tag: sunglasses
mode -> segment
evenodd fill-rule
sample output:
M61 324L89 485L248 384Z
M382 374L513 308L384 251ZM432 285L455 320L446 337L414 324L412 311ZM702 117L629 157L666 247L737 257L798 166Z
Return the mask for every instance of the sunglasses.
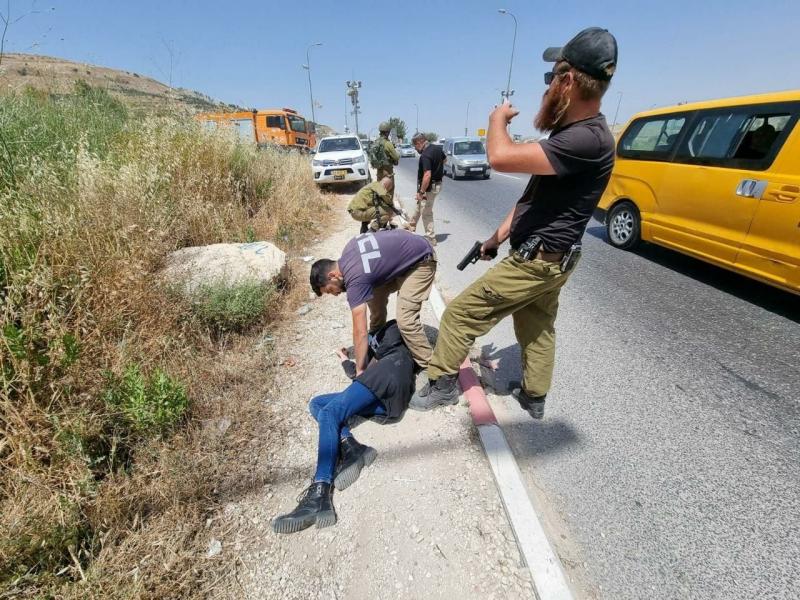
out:
M552 71L544 73L544 81L545 85L549 86L555 78L557 76L564 75L567 71L558 72Z

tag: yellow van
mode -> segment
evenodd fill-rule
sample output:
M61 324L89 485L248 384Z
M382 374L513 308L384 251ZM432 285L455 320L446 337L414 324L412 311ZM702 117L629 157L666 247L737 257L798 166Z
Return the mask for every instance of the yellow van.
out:
M632 118L618 140L616 166L594 217L605 223L609 242L616 247L629 250L642 240L659 244L800 295L800 127L795 126L800 115L800 90L680 105L641 113Z

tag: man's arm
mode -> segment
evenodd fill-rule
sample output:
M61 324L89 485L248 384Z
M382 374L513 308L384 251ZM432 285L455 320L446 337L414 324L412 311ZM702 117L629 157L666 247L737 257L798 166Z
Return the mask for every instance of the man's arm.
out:
M359 375L367 368L368 360L367 314L367 304L361 304L351 310L352 316L353 341L356 367L356 374Z
M513 142L507 131L507 125L520 112L509 103L505 102L490 113L487 137L487 154L491 167L497 171L502 172L528 173L538 175L554 175L555 171L539 143L523 144L517 144Z
M390 159L394 165L399 165L399 155L393 143L387 140L388 143L385 143L385 149Z
M424 171L422 180L420 184L419 194L424 193L428 191L431 183L432 174L433 173L429 170Z
M510 231L516 207L515 205L510 211L507 216L491 237L484 242L481 248L481 258L483 259L490 260L491 258L486 254L489 250L496 249L510 236Z

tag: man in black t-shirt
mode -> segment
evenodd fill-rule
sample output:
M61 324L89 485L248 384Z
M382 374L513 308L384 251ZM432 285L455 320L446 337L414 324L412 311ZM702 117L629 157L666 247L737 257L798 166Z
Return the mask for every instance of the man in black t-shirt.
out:
M555 355L555 324L560 290L574 267L584 230L608 182L614 163L614 141L599 107L617 65L617 42L607 30L592 27L579 33L562 48L548 48L544 53L544 61L556 63L545 76L547 89L534 123L539 130L550 132L549 138L533 144L514 144L506 128L519 111L506 101L491 113L487 141L487 152L492 168L501 172L528 173L532 176L521 198L492 236L483 243L480 256L487 260L506 239L510 239L511 254L451 301L443 316L436 345L428 369L429 383L412 398L411 409L424 410L458 402L457 373L475 339L487 333L497 322L509 315L513 317L515 334L522 350L523 382L512 393L533 418L543 418L545 397L550 387Z
M443 167L445 156L441 146L430 144L423 133L417 133L411 140L420 156L419 161L417 183L416 206L409 223L409 229L414 232L421 216L426 236L432 246L436 245L433 214L433 208L435 200L441 190L443 174Z

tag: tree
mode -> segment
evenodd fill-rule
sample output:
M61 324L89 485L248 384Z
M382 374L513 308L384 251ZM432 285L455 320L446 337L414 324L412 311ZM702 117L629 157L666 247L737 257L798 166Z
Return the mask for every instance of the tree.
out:
M391 127L395 132L398 138L405 139L407 131L405 122L401 119L397 117L390 117L388 121Z
M424 134L426 139L430 142L435 142L439 139L437 133L433 132L427 132L425 133Z

